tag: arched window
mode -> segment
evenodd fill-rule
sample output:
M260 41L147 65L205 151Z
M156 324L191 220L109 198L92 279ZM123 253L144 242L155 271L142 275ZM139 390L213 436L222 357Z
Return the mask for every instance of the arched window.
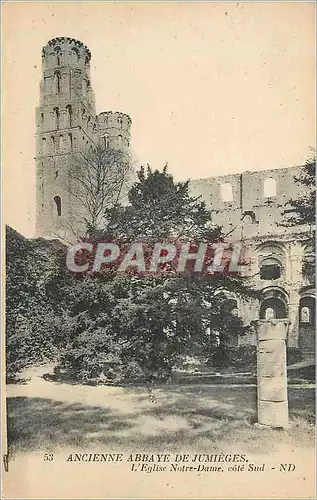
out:
M60 66L61 62L61 49L58 45L57 47L55 47L54 51L56 55L57 63L58 66Z
M253 223L253 221L250 215L246 215L243 217L243 221L245 224L249 224L248 225Z
M85 121L86 113L85 109L82 109L82 123L86 122Z
M71 105L67 105L66 108L66 126L68 127L72 127L72 107Z
M107 151L109 149L110 143L109 137L110 136L106 135L103 137L104 143L104 147Z
M62 151L65 147L65 143L64 136L62 135L60 135L59 142L60 148Z
M59 129L60 121L60 115L59 108L57 107L55 107L53 111L54 111L54 127L55 129Z
M122 144L122 139L123 139L121 134L119 134L117 138L119 148Z
M55 71L54 74L54 92L59 93L60 93L61 89L61 76L60 71Z
M55 195L54 200L56 206L57 216L60 217L61 215L62 210L61 203L61 198L60 196L56 196Z
M122 127L123 122L122 117L118 117L118 124L121 129Z
M238 307L237 300L229 298L226 298L223 303L221 308L221 312L224 314L231 314L238 310Z
M232 184L230 183L222 183L220 186L220 190L221 200L224 202L232 202L233 200L233 191Z
M69 133L68 136L69 143L69 147L72 151L73 147L73 140L72 133Z
M310 323L310 309L306 306L305 306L301 308L301 314L300 319L301 323Z
M47 151L47 142L45 137L43 138L42 139L42 153L46 153Z
M72 50L71 48L73 56L76 61L79 61L80 56L79 53L79 49L78 51L77 47L72 47Z
M263 193L264 197L268 198L277 196L276 195L276 180L272 177L268 177L268 178L264 180L263 189Z
M246 225L250 225L254 223L256 218L255 217L255 213L252 211L246 211L243 216L243 223Z
M45 114L41 113L41 125L45 124L44 123L44 115Z
M270 258L264 258L261 264L260 271L260 275L261 279L268 280L275 280L281 277L281 268L282 267L280 262L278 259Z
M315 248L313 244L309 243L304 248L302 264L302 269L303 277L306 279L310 280L315 281Z
M261 279L266 280L277 280L282 276L284 271L286 267L286 249L284 245L280 243L273 241L268 241L263 243L258 247L256 252L258 257L258 270Z

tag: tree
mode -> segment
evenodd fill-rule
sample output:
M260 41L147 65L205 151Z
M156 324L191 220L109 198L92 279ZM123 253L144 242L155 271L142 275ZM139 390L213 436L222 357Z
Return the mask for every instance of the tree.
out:
M316 216L316 158L312 157L307 160L299 176L295 177L296 184L303 186L304 188L300 197L295 199L290 199L288 203L292 209L291 215L287 220L286 224L289 226L304 225L308 225L315 226ZM290 213L289 208L283 212L285 213Z
M86 234L75 235L85 238L94 236L104 227L105 223L104 217L107 209L110 209L123 201L127 194L132 173L131 163L130 158L128 153L122 150L112 149L104 149L98 146L93 150L89 151L86 156L80 155L70 168L70 185L69 192L77 201L82 215ZM77 232L73 228L79 226L69 221L72 225L73 232Z
M240 276L218 275L211 276L193 272L191 266L182 273L178 273L172 268L168 273L141 277L138 273L123 276L100 272L98 276L86 276L68 291L69 313L73 326L68 343L61 355L60 369L84 379L99 377L102 373L108 378L127 379L133 375L147 380L168 376L176 362L183 356L191 352L194 344L205 346L206 329L213 327L213 318L218 329L221 322L216 318L217 304L216 294L220 287L240 295L254 294ZM211 213L206 209L204 202L190 196L188 182L175 182L166 167L160 172L149 167L140 169L128 195L129 206L115 205L106 211L104 232L99 238L131 242L139 239L150 245L163 240L198 242L207 241L211 243L221 240L221 229L212 223ZM235 323L243 331L241 319L236 318ZM229 312L224 318L228 325Z
M190 197L189 192L189 181L183 182L175 182L166 165L161 172L157 170L152 171L149 165L146 170L143 166L137 173L137 180L132 186L128 194L128 203L127 207L117 206L110 210L108 218L111 222L107 228L113 234L131 239L138 238L144 238L157 240L169 237L175 239L201 238L209 236L210 231L214 239L220 237L221 229L212 224L211 213L206 210L205 203L196 198Z

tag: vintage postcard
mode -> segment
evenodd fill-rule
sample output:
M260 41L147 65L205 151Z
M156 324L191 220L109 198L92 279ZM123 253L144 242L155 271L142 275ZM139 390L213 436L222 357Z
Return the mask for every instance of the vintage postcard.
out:
M2 37L3 275L2 438L2 497L6 499L93 498L253 498L315 498L315 3L305 2L60 2L2 2Z

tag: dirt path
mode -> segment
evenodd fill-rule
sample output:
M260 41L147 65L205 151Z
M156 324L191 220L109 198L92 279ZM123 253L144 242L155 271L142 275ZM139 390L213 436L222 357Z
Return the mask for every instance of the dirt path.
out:
M6 498L37 498L41 497L100 498L114 497L173 498L253 498L260 497L313 498L314 472L314 388L291 387L289 391L291 426L287 431L258 428L252 424L256 411L256 388L248 386L173 385L154 388L93 387L55 383L44 380L40 371L29 373L30 379L26 385L11 385L7 387L8 405L8 428L10 444L9 472L5 477ZM133 473L128 459L130 452L147 453L167 453L172 457L177 453L188 453L191 459L195 453L216 454L245 454L249 463L261 468L265 465L265 472L248 471L247 467L240 473L230 471L227 463L223 467L223 474L202 472L188 473ZM123 453L122 463L71 463L66 460L72 453L107 453ZM287 474L279 471L281 464L293 464L295 469ZM54 458L51 462L44 461L45 453L52 453Z

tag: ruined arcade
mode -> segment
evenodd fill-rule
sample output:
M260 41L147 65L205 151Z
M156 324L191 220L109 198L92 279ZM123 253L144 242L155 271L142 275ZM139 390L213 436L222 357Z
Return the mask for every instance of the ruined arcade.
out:
M315 295L311 278L305 274L305 264L312 262L311 227L307 226L293 228L284 224L287 220L287 201L300 195L304 187L295 182L302 166L213 177L191 181L190 187L193 195L201 195L212 212L214 222L222 226L232 241L240 241L252 250L252 274L255 288L263 290L264 300L247 302L231 296L227 297L247 324L253 319L275 319L288 318L290 322L287 340L288 347L299 347L304 355L311 356L315 351ZM98 145L106 149L129 150L131 118L122 112L104 111L96 115L95 100L90 75L91 52L82 42L68 37L60 37L49 41L43 48L42 55L43 72L40 87L40 101L36 112L37 222L37 236L69 239L79 225L83 215L82 207L72 192L76 191L76 180L71 173L72 166ZM256 344L256 331L236 340L240 344L247 343Z

